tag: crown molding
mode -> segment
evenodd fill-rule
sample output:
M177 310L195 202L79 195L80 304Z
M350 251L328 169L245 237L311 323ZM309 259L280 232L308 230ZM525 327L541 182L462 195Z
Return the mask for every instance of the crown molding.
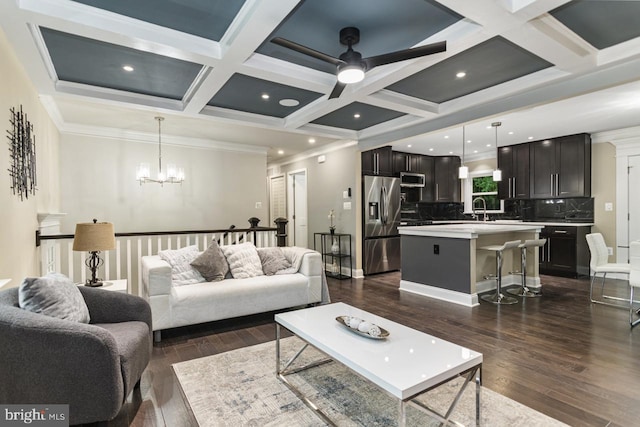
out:
M317 149L312 149L286 159L275 162L268 163L266 168L279 168L289 164L305 160L310 158L344 149L345 148L353 146L357 146L357 141L353 140L347 141L338 141Z

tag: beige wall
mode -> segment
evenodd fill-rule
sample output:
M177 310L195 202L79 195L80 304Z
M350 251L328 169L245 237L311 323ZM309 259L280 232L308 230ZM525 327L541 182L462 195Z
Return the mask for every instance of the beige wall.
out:
M601 232L608 247L612 247L614 252L614 256L610 258L611 262L616 259L616 205L615 201L616 193L616 153L615 146L609 143L592 144L592 196L594 199L594 214L595 224L592 228L592 232ZM614 211L605 211L605 203L612 203Z
M318 163L316 156L279 166L274 166L271 170L272 174L283 173L303 169L307 169L308 217L308 247L313 248L314 232L327 232L329 227L328 215L329 209L334 209L336 213L335 223L337 232L351 234L352 240L353 266L360 269L360 257L356 255L356 250L360 246L356 243L360 235L357 231L357 219L360 215L359 195L360 177L360 153L355 144L338 150L325 153L325 163ZM342 193L351 187L352 195L350 199L344 199ZM343 202L351 202L351 210L343 209Z
M94 218L114 223L116 232L129 232L222 229L234 224L238 228L249 228L248 218L256 216L261 219L260 226L268 226L268 210L266 188L266 154L233 152L220 150L168 145L164 143L162 148L163 164L174 163L184 168L186 177L183 184L167 184L162 187L155 183L139 184L135 178L137 165L141 162L149 162L152 176L157 173L158 145L122 139L112 139L62 134L60 146L61 170L61 208L67 215L62 222L62 233L73 233L76 222L87 222ZM262 205L256 209L256 202Z
M9 279L13 280L6 286L18 286L25 277L39 274L39 251L35 245L35 233L38 228L37 212L59 212L60 194L58 160L59 134L42 105L35 89L30 82L2 32L0 32L0 103L2 139L0 146L0 279ZM11 181L8 171L10 165L8 141L4 136L9 126L10 108L20 108L21 105L33 127L36 143L37 171L38 189L35 196L30 195L28 200L21 201L10 189Z

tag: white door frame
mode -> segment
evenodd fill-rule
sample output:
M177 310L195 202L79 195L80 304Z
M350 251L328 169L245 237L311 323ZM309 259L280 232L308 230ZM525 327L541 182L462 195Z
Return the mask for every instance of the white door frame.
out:
M288 245L292 246L296 244L297 241L305 247L308 247L308 227L307 232L304 236L296 236L296 221L294 217L295 211L294 207L295 203L294 178L292 177L295 175L303 174L305 178L304 183L304 195L305 199L303 202L307 208L307 218L308 216L307 187L308 189L307 180L308 176L306 168L298 169L287 172L287 191L286 195L287 199L287 209L288 229ZM308 217L307 219L307 225L308 223Z

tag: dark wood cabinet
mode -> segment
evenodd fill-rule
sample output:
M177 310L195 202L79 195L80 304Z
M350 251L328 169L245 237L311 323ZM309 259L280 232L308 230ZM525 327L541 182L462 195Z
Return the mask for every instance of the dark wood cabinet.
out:
M591 197L591 140L589 134L579 134L547 140L539 141L530 144L530 198L538 198Z
M419 173L425 174L425 185L421 189L421 194L420 201L427 202L433 202L435 199L435 164L434 157L428 156L422 156Z
M497 161L498 167L502 172L502 180L498 184L498 195L500 199L528 199L530 190L529 177L529 168L530 156L529 154L530 144L519 144L499 148Z
M392 148L388 146L372 150L362 152L361 157L361 170L363 175L373 175L392 176L393 174Z
M545 226L541 232L539 237L547 239L546 244L540 248L539 261L539 270L540 274L545 274L569 277L576 277L589 274L589 261L590 257L586 240L586 236L590 231L590 227L556 226Z
M433 157L434 161L434 191L435 189L434 201L439 202L460 202L460 181L458 178L458 169L461 163L460 157L455 156L442 156L438 157Z

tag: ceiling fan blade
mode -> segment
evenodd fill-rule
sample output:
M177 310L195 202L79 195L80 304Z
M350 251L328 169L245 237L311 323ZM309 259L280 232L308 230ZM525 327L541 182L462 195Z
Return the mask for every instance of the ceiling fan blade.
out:
M329 99L338 98L346 87L346 84L337 81L336 84L333 89L329 96Z
M272 43L276 44L281 46L315 58L320 60L337 66L344 63L344 61L300 44L291 41L280 37L276 37L271 40Z
M366 65L368 69L378 66L420 57L446 51L446 41L439 42L414 48L407 49L389 53L362 59Z

